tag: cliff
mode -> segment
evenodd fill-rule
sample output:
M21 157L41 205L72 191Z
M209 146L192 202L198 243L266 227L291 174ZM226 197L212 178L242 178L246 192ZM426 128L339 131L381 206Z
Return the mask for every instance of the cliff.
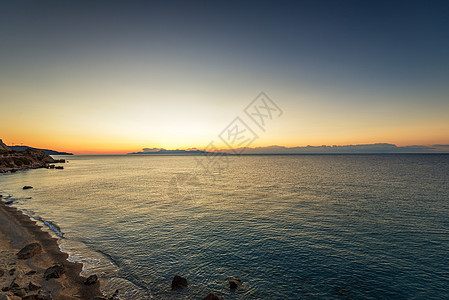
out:
M32 169L39 168L49 167L49 164L51 163L66 162L63 160L56 160L51 157L41 150L35 149L30 148L20 152L12 150L4 144L0 138L0 173L8 172L9 171L14 172L18 170Z

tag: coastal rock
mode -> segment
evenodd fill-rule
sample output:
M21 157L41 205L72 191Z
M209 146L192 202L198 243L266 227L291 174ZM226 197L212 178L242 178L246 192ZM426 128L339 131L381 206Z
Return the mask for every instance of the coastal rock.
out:
M65 270L65 266L59 264L55 264L54 266L48 268L44 273L44 277L47 281L48 280L52 278L58 278L65 273L66 269Z
M229 281L229 285L231 289L235 289L239 287L242 283L242 281L240 279L236 278L231 278Z
M84 282L85 285L90 285L95 284L98 280L98 276L96 275L92 275L88 277Z
M20 250L17 254L18 259L27 259L32 257L40 253L41 253L42 249L41 245L38 243L33 243L29 244Z
M56 166L55 169L64 169L64 167L62 166Z
M23 297L26 296L26 292L25 289L21 288L16 289L14 291L14 295L19 297Z
M0 300L10 300L10 298L6 295L2 293L0 295Z
M38 285L33 283L34 282L30 282L28 286L28 290L31 291L35 291L41 289L41 286Z
M50 293L48 292L46 292L40 291L38 294L28 295L24 297L22 297L22 300L52 300L52 297Z
M180 289L184 288L188 286L187 280L181 276L175 275L172 281L171 287L173 288L171 289Z
M209 293L204 299L205 300L220 300L224 299L222 297L217 295L213 293Z
M34 187L30 186L24 186L23 189L24 190L28 189L32 189Z
M5 205L8 205L13 204L13 201L9 201L5 202Z

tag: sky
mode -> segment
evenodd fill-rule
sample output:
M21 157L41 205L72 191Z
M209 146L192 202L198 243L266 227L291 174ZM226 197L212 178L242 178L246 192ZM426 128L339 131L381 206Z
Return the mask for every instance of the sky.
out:
M251 147L278 145L290 147L312 145L337 145L379 143L391 143L399 146L449 144L449 6L446 1L101 1L12 1L0 0L0 137L8 144L20 144L83 154L136 152L143 148L204 148L212 142L219 148L233 147L223 138L239 119L257 138L251 141ZM245 112L262 91L279 108L261 129Z

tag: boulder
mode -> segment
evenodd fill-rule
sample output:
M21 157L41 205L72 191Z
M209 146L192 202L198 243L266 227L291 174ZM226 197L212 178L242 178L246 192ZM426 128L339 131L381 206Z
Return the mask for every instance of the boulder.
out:
M35 291L41 289L42 287L38 285L33 283L34 282L29 282L28 289L30 291Z
M52 278L60 278L66 271L65 266L59 264L55 264L54 266L48 268L44 273L44 277L47 281L48 280Z
M85 285L90 285L95 284L98 280L98 276L96 275L92 275L87 278L86 279L84 282Z
M24 190L28 189L32 189L34 187L30 186L24 186L23 189Z
M220 300L224 299L222 297L217 295L213 293L209 293L204 299L205 300Z
M24 274L27 275L28 275L28 276L36 274L36 271L34 270L32 270Z
M9 201L5 202L5 205L8 205L13 204L13 201Z
M25 289L22 288L18 288L13 291L15 292L13 292L15 296L22 297L26 296L26 292Z
M2 293L0 295L0 300L10 300L10 298L6 295Z
M14 275L14 274L16 270L14 267L13 269L9 270L9 275L12 275L10 276Z
M1 278L4 274L5 273L3 269L0 268L0 276Z
M62 166L55 166L55 169L64 169L64 167Z
M172 281L171 287L173 288L171 289L180 289L184 288L188 286L187 280L181 276L175 275Z
M32 257L40 253L41 253L42 249L41 245L38 243L33 243L29 244L20 250L17 254L18 259L27 259Z
M239 287L242 283L242 281L240 279L236 278L231 278L229 281L229 285L231 289L235 289Z

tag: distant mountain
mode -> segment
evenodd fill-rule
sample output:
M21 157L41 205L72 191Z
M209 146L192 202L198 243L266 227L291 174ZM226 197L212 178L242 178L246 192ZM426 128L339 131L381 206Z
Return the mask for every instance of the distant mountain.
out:
M363 153L367 154L386 153L449 153L449 145L438 145L424 146L420 145L406 146L399 146L387 143L377 143L373 144L340 145L327 146L329 145L316 146L294 147L274 146L240 149L236 149L238 153L245 154L335 154L352 154ZM232 153L231 150L226 150L226 152Z
M9 146L10 149L16 151L24 151L28 149L35 149L44 151L47 155L73 155L73 153L61 152L53 150L45 149L40 149L27 146Z
M233 155L233 154L252 155L268 155L283 154L287 155L294 154L361 154L416 153L449 153L449 145L441 144L432 145L428 146L422 145L402 146L398 146L394 144L384 143L376 143L374 144L338 145L334 145L330 146L326 145L316 146L294 147L276 146L278 145L263 147L228 149L221 149L220 152L209 152L202 150L195 149L181 150L169 150L161 148L145 148L140 152L128 153L131 154L156 155L178 154L179 155L195 155L212 153L215 154L219 153Z

